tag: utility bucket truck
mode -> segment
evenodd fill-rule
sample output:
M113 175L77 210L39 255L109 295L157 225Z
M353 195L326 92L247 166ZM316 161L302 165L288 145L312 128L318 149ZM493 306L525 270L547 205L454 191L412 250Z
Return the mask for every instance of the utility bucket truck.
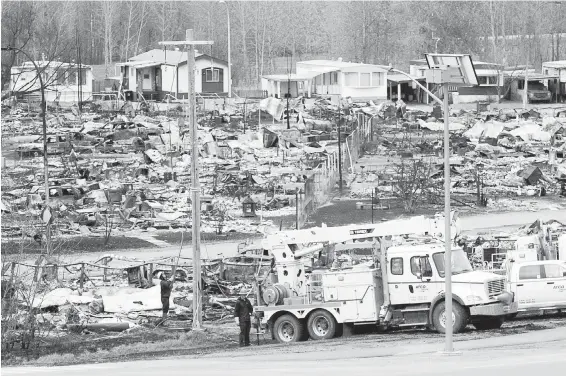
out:
M276 271L258 289L257 305L255 311L262 327L268 326L275 340L286 343L312 339L327 339L346 333L351 333L354 325L375 324L384 329L395 327L426 327L445 333L444 274L444 215L438 215L432 218L421 216L373 224L336 227L322 227L280 232L266 237L262 245L274 258ZM464 251L454 245L452 252L453 331L458 334L470 322L479 330L499 328L507 315L516 312L513 295L505 291L505 277L484 271L473 271ZM313 262L313 256L333 253L336 244L365 241L373 250L373 261L345 268L338 267L336 260L330 269L322 270L313 269L311 273L305 273L305 269ZM451 213L451 233L456 237L459 233L459 225L456 213Z

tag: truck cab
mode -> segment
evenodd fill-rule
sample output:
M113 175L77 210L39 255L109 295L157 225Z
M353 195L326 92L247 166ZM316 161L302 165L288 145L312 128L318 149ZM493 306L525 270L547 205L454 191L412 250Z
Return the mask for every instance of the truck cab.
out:
M517 311L522 312L552 310L566 310L566 261L556 260L544 260L542 261L534 261L510 262L507 274L508 278L507 283L509 291L513 293L518 304Z
M442 321L443 309L438 303L443 302L445 282L445 253L444 244L440 242L431 242L400 245L390 247L387 251L387 280L391 307L400 311L402 318L407 305L421 304L425 315L421 315L420 320L440 332L444 332ZM512 303L512 296L505 291L505 277L493 273L482 271L474 271L464 250L455 246L452 250L452 291L456 315L454 332L459 332L470 322L479 329L487 326L495 328L500 326L503 322L502 318L508 312L516 312L516 303ZM403 318L401 322L407 323L411 321Z

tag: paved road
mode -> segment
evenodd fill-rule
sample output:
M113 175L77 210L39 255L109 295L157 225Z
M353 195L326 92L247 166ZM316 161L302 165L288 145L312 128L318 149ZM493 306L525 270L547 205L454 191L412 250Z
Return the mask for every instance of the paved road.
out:
M511 336L459 342L454 343L456 350L461 350L460 354L446 355L437 351L443 347L441 343L406 346L386 346L358 351L355 343L342 345L327 351L317 350L317 344L306 347L306 351L292 352L294 347L271 349L269 354L259 348L251 348L220 355L208 355L197 358L174 358L146 361L62 367L16 368L2 368L2 374L6 376L17 375L66 375L95 376L102 375L125 376L151 376L160 375L177 376L186 375L219 376L244 374L248 376L283 375L317 375L332 376L385 374L389 376L402 375L447 375L470 376L496 376L507 375L522 376L563 374L566 364L564 349L566 345L566 329L560 328Z
M461 216L461 225L463 233L472 233L485 232L488 230L507 231L511 231L521 226L532 223L538 219L548 220L553 219L566 223L566 210L545 210L536 212L527 212L493 213L470 216ZM85 260L96 260L107 254L115 254L126 257L132 257L144 260L148 260L161 257L176 257L179 253L179 246L157 247L153 248L146 248L134 250L111 251L97 252L70 256L66 258L70 261ZM201 243L201 254L204 259L212 259L222 257L229 257L237 255L238 242L228 242L206 243ZM190 243L184 246L181 255L183 257L192 258L192 248ZM35 256L31 256L28 260L35 260Z
M566 223L566 210L542 210L537 212L527 211L500 213L492 213L469 216L461 216L461 226L464 231L469 232L479 230L502 228L508 227L510 228L514 228L522 226L526 224L530 224L539 219L546 221L554 219L564 223Z

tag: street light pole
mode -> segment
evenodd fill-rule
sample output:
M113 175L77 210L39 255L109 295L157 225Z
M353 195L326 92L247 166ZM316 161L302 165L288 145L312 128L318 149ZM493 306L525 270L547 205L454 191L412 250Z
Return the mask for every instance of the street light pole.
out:
M444 109L444 166L445 194L445 232L444 236L445 244L445 312L446 319L445 326L445 352L449 353L453 352L453 326L452 305L451 267L451 255L452 247L451 242L450 201L450 165L449 160L450 156L449 133L449 118L448 83L443 83L444 95L443 101Z
M47 135L46 112L46 108L45 89L41 71L35 61L24 51L15 47L2 47L1 51L14 51L22 53L33 65L38 77L40 85L41 100L40 113L42 120L43 146L44 177L45 201L45 208L48 209L49 199L49 180L47 144ZM50 220L46 224L46 253L50 256Z
M231 88L232 88L231 62L231 41L230 20L230 16L228 4L223 0L219 2L226 5L227 15L227 22L228 20L227 29L227 34L228 64L228 97L231 98L232 96Z
M442 101L423 86L412 77L404 72L391 68L390 70L407 76L436 101L442 105L444 110L444 167L445 219L444 239L445 245L445 300L445 308L444 312L445 318L445 353L449 354L454 353L453 346L453 321L452 268L452 245L450 209L450 157L449 122L449 83L453 82L476 85L478 84L472 61L468 55L444 55L452 59L456 58L458 67L461 68L460 75L455 76L446 68L450 67L449 63L442 67L435 61L431 62L427 53L427 61L431 70L427 76L427 81L430 79L434 82L442 84L444 97ZM466 56L469 59L466 65L463 61ZM454 77L455 81L451 81Z

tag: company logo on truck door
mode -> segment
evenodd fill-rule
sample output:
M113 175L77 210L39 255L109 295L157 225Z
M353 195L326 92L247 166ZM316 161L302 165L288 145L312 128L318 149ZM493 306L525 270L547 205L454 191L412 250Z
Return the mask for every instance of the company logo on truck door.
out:
M566 288L565 287L564 285L556 285L552 288L555 289L562 291Z

